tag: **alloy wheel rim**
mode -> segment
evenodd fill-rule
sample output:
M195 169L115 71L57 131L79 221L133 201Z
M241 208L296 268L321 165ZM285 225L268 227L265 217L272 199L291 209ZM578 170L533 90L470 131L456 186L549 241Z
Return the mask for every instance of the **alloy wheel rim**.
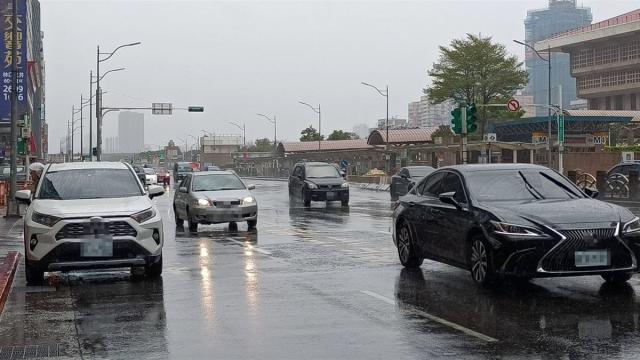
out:
M484 281L487 271L487 253L484 244L480 241L476 240L473 244L472 249L471 259L472 269L472 274L475 281L480 282Z
M409 231L406 225L403 225L400 230L399 234L398 249L399 255L402 261L403 262L407 262L409 257L410 248L410 236Z

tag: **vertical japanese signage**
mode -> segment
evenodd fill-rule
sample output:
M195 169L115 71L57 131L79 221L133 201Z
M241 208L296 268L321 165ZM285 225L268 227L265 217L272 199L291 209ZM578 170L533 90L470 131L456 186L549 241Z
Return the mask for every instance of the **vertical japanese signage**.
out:
M11 5L13 0L0 0L0 12L3 37L0 47L2 59L1 72L2 90L0 96L0 122L9 122L11 117L11 98L12 76L12 28L13 22ZM27 36L27 7L26 0L17 0L17 34L16 38L17 48L16 54L17 70L17 90L18 116L20 117L26 107L27 89L27 48L26 44Z

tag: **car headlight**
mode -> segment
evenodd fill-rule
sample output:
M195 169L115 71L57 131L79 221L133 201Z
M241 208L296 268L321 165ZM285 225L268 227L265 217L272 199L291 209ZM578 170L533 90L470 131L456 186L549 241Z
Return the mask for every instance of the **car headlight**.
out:
M307 182L307 187L310 189L316 189L318 188L316 184L309 182Z
M38 213L34 211L32 214L31 220L36 223L50 227L54 226L57 222L61 220L61 218L44 214Z
M194 201L195 205L200 206L206 207L211 205L210 201L206 199L199 198Z
M249 196L242 199L242 204L248 205L246 204L251 204L255 203L255 199L251 196Z
M346 183L342 183L341 187L344 188L348 188L349 186L349 184L345 182Z
M634 233L640 231L640 218L636 217L634 219L624 224L622 232L625 234Z
M156 211L152 208L150 208L131 215L131 218L135 220L136 222L141 223L142 223L156 216Z
M534 237L545 236L541 231L537 229L532 227L501 222L495 221L490 221L494 228L494 233L503 235L524 236L530 236Z

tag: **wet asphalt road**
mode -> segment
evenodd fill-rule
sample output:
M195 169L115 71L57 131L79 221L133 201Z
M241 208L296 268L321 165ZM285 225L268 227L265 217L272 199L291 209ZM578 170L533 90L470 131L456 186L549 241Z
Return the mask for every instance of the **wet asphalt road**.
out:
M172 192L156 200L165 220L164 274L160 280L150 280L133 276L127 270L76 272L51 277L49 286L26 287L21 265L0 321L0 359L11 358L6 351L26 352L26 358L45 351L57 351L69 358L144 359L314 359L553 358L640 358L640 276L635 277L624 287L606 287L600 278L542 279L489 291L474 286L468 272L425 260L421 271L406 271L400 266L389 232L391 210L388 194L352 188L351 205L347 210L337 205L314 204L310 210L288 199L285 182L257 181L255 195L260 205L258 229L250 232L244 223L234 232L225 225L201 226L197 234L175 229L171 207Z

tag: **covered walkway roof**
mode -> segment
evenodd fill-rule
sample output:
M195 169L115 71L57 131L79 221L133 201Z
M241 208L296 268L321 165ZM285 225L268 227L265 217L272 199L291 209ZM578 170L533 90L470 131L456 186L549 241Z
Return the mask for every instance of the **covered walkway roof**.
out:
M359 139L355 140L328 140L317 142L319 141L300 142L278 143L278 153L299 153L304 152L327 151L365 150L374 149L377 147L367 144L367 139Z
M411 144L417 144L432 143L432 135L439 127L432 127L430 128L398 129L389 129L389 144L395 145L404 144L402 145ZM373 145L382 145L386 144L386 138L387 134L386 129L377 129L370 134L368 138L368 144Z

